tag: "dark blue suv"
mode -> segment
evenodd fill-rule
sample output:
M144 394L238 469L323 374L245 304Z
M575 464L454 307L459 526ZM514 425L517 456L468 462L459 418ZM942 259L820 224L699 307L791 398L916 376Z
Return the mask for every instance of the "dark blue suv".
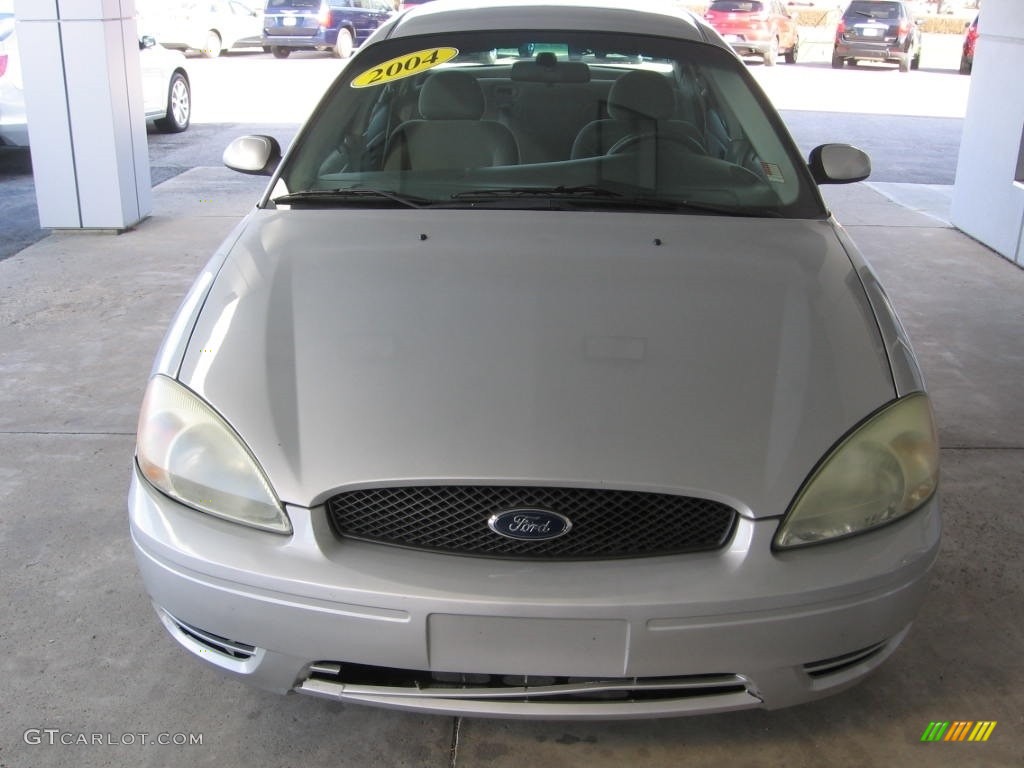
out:
M267 0L264 16L262 43L277 58L286 58L294 50L320 50L329 51L338 58L346 58L382 23L390 17L395 7L387 0Z

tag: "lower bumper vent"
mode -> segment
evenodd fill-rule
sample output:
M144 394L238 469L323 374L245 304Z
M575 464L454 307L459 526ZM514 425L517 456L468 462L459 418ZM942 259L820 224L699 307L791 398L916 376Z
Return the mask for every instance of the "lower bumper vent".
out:
M737 694L749 698L746 682L741 676L730 674L643 678L595 678L449 673L396 669L324 661L312 665L308 678L297 686L296 691L333 698L354 698L373 699L383 704L388 697L411 699L474 702L536 702L555 703L578 702L635 702L729 696Z
M803 669L811 678L818 678L841 672L869 660L884 650L887 645L887 640L868 647L840 656L804 664Z
M256 651L254 646L224 638L191 625L176 618L165 612L165 614L180 632L201 645L213 651L239 661L244 661L252 658Z

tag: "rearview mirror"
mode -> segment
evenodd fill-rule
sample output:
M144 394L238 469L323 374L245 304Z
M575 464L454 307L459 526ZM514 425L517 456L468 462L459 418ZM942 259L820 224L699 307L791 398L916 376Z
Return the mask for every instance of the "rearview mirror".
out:
M251 135L237 138L231 142L225 150L222 157L223 163L229 168L245 174L270 176L274 173L281 159L282 155L279 142L274 137L263 135Z
M824 144L813 149L809 157L808 166L815 181L819 184L841 184L857 182L867 179L871 172L870 156L858 148L845 144Z

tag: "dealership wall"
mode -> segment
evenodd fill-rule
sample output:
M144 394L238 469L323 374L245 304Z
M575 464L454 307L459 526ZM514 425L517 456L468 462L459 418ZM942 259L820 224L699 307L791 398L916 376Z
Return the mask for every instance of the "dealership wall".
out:
M958 228L1024 267L1024 114L1024 11L1022 0L985 0L982 7L973 73L953 195L952 220Z

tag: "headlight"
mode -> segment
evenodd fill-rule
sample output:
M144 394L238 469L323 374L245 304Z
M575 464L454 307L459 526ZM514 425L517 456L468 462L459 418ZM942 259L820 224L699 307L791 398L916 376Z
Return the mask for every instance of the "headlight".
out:
M163 493L195 509L236 522L280 533L291 533L291 525L260 466L234 430L208 405L185 387L162 375L152 377L147 389L140 416L137 441L137 460L144 477Z
M928 396L917 392L892 403L870 417L845 438L828 454L798 493L775 538L775 548L797 547L857 534L894 521L916 510L929 500L938 486L938 442Z

